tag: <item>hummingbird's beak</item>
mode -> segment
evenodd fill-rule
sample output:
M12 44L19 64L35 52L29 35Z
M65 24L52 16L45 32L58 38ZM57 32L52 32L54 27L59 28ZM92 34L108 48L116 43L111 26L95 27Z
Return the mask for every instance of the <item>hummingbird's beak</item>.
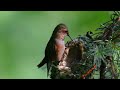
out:
M67 35L73 42L73 40L69 34L68 32Z

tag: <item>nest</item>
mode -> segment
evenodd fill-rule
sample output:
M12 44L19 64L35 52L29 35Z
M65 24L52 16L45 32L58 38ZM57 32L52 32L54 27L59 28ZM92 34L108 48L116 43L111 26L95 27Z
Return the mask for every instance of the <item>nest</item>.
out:
M91 63L93 62L91 58L88 59L87 54L85 52L88 50L85 44L88 44L84 42L83 42L79 36L78 38L77 38L72 41L67 42L66 44L66 48L62 59L60 63L59 61L59 65L55 66L54 63L51 70L51 78L54 79L79 79L88 78L92 78L90 73L94 70L89 71L91 70L88 69L91 69L93 64ZM86 37L86 40L87 38L90 42L89 38ZM90 64L92 65L88 65L88 63ZM86 74L87 72L87 76Z
M79 36L71 41L70 41L65 44L66 48L63 55L62 59L56 66L55 62L53 62L51 70L50 78L53 79L94 79L95 73L98 72L98 79L118 79L119 75L119 69L118 69L120 61L119 59L120 51L119 53L120 48L119 44L118 44L120 40L119 38L120 36L120 15L118 12L114 12L111 16L111 20L105 23L97 29L100 32L93 34L93 32L87 32L86 35L82 36Z

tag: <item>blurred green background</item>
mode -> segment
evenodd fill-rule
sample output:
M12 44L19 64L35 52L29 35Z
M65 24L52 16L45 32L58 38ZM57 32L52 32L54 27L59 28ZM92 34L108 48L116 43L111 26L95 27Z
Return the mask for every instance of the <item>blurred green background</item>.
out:
M103 23L109 20L110 18L111 11L0 11L0 78L3 79L47 79L46 70L46 65L43 67L39 69L35 66L43 59L44 55L44 51L47 43L51 35L53 30L57 24L61 23L65 23L68 26L70 34L72 38L76 38L79 35L84 35L86 31L95 31L95 29L99 27L101 23ZM66 41L70 40L67 36Z

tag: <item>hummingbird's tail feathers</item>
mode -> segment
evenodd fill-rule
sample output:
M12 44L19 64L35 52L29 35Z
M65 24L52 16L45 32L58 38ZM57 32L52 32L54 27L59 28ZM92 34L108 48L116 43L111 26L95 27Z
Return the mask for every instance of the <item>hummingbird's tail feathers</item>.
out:
M45 58L40 62L41 63L36 66L39 68L43 66L43 65L47 63Z

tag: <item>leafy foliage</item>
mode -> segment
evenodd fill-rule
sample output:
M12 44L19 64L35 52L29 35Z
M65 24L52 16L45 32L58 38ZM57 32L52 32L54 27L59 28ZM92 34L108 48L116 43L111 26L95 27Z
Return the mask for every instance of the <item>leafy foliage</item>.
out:
M77 38L70 42L66 43L66 47L69 48L70 48L71 52L73 47L77 47L78 50L81 48L80 44L82 43L84 49L82 53L79 51L76 50L77 54L78 53L80 54L78 55L83 55L79 58L76 57L79 57L75 55L76 53L73 52L74 55L71 56L68 54L69 61L72 57L72 63L69 63L73 65L69 66L70 70L70 71L65 72L62 70L58 70L56 74L53 70L52 68L51 73L51 75L52 77L54 72L54 78L61 78L62 76L62 79L87 79L94 78L95 74L96 71L100 73L97 75L99 75L101 79L117 79L119 78L120 68L119 70L120 64L120 42L119 44L120 38L120 19L119 15L120 16L119 12L114 12L111 16L111 20L101 25L100 28L96 29L98 30L98 32L94 34L90 31L85 34L87 35L77 37ZM75 60L78 59L80 60ZM66 62L68 63L67 60ZM58 68L53 68L56 69ZM62 75L61 73L62 71ZM83 76L85 77L82 77Z

